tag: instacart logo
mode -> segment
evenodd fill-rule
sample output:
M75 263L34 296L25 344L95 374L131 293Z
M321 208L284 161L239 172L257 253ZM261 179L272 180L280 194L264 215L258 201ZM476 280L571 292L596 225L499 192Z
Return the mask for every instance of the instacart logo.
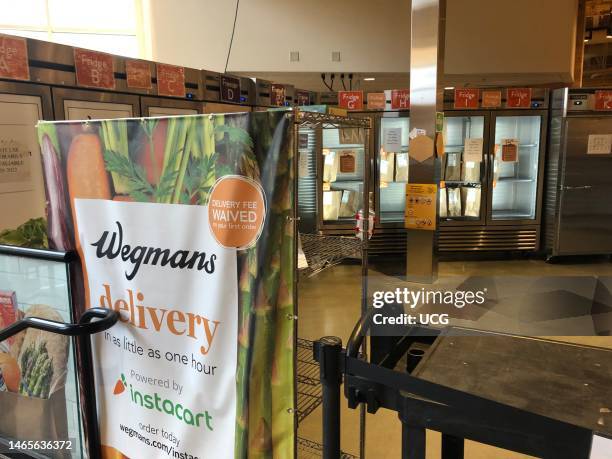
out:
M204 427L213 432L212 417L208 411L198 412L186 407L182 404L163 397L157 393L149 394L134 388L132 384L128 384L125 375L122 373L120 378L116 382L113 392L114 395L119 395L129 388L130 400L135 404L148 410L157 411L172 416L188 425L196 427Z

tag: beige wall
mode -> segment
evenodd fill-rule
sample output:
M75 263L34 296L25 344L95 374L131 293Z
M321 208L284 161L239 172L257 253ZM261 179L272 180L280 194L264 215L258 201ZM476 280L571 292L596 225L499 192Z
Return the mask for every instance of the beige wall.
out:
M240 6L233 48L228 70L236 72L409 72L410 4L408 0L244 0ZM513 78L518 74L525 74L532 78L538 76L568 82L573 74L574 28L577 0L448 0L447 12L446 73L474 79L474 74ZM144 0L152 42L151 59L223 72L234 16L235 0ZM300 51L300 62L289 62L289 51ZM341 62L331 62L331 51L341 51Z

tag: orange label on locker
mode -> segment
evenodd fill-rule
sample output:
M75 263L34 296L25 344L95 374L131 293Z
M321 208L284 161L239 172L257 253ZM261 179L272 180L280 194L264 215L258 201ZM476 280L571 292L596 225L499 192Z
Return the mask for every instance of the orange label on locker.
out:
M384 110L386 106L386 97L384 92L379 93L367 93L367 108L370 110Z
M483 90L482 93L481 107L486 108L496 108L501 107L502 103L502 95L500 90Z
M530 108L531 106L532 91L531 88L508 88L507 91L506 106L509 108Z
M25 38L5 36L0 35L0 77L5 78L21 80L30 80L28 58L27 43Z
M105 89L115 89L114 64L114 59L112 55L106 53L76 48L74 50L74 56L77 85L85 87Z
M177 66L166 64L157 64L157 91L160 96L185 97L186 93L185 86L185 71L184 67Z
M612 90L599 90L595 92L595 105L594 109L600 111L607 111L612 110Z
M479 106L479 90L471 88L463 88L461 89L455 89L454 94L454 109L477 109Z
M408 109L410 108L410 91L407 89L402 89L400 90L392 90L391 99L391 107L393 110Z
M128 88L143 89L152 89L152 83L151 79L152 75L150 64L148 62L136 60L126 59L125 62L127 86Z
M363 110L363 91L338 91L338 106L347 110Z

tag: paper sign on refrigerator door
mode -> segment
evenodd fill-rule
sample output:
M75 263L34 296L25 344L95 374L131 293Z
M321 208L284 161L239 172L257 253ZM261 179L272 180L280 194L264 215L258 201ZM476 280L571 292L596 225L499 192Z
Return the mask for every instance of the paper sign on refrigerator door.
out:
M518 161L519 139L502 139L501 146L501 160L504 162L514 162Z
M293 175L292 119L280 112L96 121L83 122L42 123L39 128L45 166L46 191L51 198L48 210L48 236L52 247L79 251L84 272L75 279L82 294L74 304L113 309L120 314L120 323L95 338L96 390L103 457L132 458L176 457L233 458L258 454L274 457L292 457L294 446L294 356L293 317L294 228L292 203Z

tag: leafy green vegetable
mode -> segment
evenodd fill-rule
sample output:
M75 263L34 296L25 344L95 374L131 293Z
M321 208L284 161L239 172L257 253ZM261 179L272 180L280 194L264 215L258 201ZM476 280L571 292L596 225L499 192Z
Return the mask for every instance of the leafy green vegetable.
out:
M47 229L46 220L42 217L29 220L15 229L6 229L0 232L0 244L12 245L17 246L35 248L48 248Z

